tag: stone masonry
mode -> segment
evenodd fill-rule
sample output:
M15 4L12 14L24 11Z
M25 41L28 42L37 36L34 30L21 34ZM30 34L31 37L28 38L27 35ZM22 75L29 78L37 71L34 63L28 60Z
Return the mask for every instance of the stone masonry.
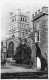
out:
M41 50L41 54L46 58L46 56L47 54L47 61L48 59L48 7L44 7L46 6L42 7L41 12L39 9L36 13L35 11L35 14L32 15L33 23L33 43L35 46L35 43L39 43L38 44ZM35 34L36 32L40 32L39 36L40 40L35 42ZM35 54L36 56L36 51ZM45 54L46 52L46 55Z

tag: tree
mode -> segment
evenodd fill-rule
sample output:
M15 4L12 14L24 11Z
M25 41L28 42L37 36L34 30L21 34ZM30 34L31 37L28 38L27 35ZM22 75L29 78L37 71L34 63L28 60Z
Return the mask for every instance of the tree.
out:
M21 42L18 47L16 49L16 55L15 53L14 58L16 62L17 63L24 64L28 64L29 65L31 61L31 54L32 52L30 47L25 44L27 43L22 44Z
M41 58L41 70L45 70L46 67L47 69L48 64L47 66L47 61L42 55Z
M20 43L18 47L16 49L16 55L15 53L14 58L16 62L17 63L21 63L22 60L21 59L22 48L22 44Z

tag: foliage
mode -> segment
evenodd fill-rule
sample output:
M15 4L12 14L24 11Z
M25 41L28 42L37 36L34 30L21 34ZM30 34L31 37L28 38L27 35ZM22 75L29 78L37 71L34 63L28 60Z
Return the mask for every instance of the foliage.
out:
M14 56L15 61L16 59L16 63L23 64L28 64L29 65L31 61L31 54L32 52L30 47L25 44L27 43L22 44L21 42L18 47L16 49L16 54Z
M48 66L47 61L42 55L41 58L41 70L49 69L48 68Z

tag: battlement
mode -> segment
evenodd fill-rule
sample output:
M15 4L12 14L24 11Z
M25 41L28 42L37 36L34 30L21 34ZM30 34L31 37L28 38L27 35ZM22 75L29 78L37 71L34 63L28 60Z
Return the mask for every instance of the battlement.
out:
M33 20L37 19L38 18L44 14L48 14L48 7L44 7L46 6L43 7L35 12L32 16Z

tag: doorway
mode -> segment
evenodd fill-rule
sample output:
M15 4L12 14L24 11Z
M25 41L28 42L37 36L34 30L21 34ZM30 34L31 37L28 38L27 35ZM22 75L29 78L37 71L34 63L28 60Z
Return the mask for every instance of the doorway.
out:
M40 69L41 69L41 61L39 57L37 57L37 68Z

